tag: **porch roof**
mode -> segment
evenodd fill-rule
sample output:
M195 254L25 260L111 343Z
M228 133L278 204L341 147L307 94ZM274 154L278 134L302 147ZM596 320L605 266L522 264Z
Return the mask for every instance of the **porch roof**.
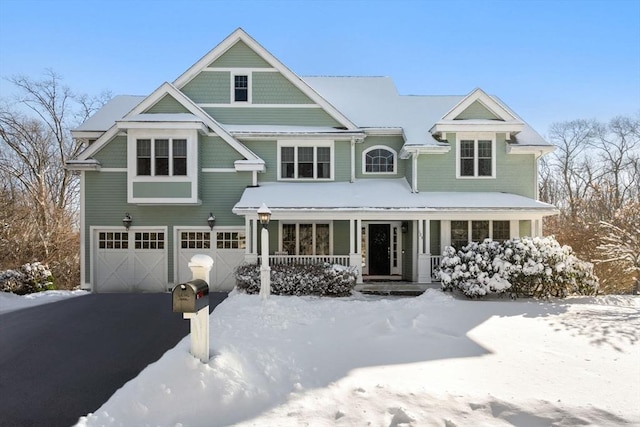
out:
M550 215L556 213L555 207L523 196L508 193L492 192L432 192L412 193L410 187L404 178L398 179L379 179L359 180L355 182L328 182L324 183L310 182L271 182L263 183L258 187L248 187L237 204L233 207L233 212L240 215L253 215L264 202L274 212L306 211L323 212L336 211L379 212L384 211L407 212L472 211L484 210L491 211L527 211L545 215Z

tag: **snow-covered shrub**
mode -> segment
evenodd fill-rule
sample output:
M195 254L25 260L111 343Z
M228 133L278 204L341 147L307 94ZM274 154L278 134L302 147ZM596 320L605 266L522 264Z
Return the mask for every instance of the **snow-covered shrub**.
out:
M292 295L345 296L350 295L356 283L357 273L355 267L345 267L326 263L324 264L298 265L275 265L271 267L271 293L278 295ZM256 264L244 264L235 269L236 287L250 294L258 294L260 289L260 266Z
M570 294L590 295L597 291L598 282L593 272L593 265L578 259L569 246L562 246L552 237L544 238L528 238L508 240L502 243L486 240L482 243L472 243L458 251L451 247L445 249L438 273L444 290L458 289L471 298L492 293L508 292L515 296L550 297L564 297Z
M46 290L55 289L53 277L47 265L37 262L22 265L18 270L12 270L0 271L0 291L14 293L18 295L23 295L42 291Z

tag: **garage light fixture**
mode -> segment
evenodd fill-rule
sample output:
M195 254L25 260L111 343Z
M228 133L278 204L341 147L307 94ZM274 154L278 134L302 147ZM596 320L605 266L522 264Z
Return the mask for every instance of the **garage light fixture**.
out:
M128 232L132 222L132 219L129 213L127 212L122 220L123 225Z
M215 219L216 219L214 215L210 212L209 216L207 220L207 222L211 230L212 230L215 224Z

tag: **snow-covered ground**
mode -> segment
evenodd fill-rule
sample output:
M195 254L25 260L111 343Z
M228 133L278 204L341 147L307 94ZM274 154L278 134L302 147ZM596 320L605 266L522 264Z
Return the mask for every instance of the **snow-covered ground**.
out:
M188 337L115 393L99 410L79 420L78 426L385 426L615 426L640 424L640 297L615 297L577 298L554 302L496 300L482 301L461 300L434 289L417 298L385 298L361 296L340 299L272 296L265 303L257 296L234 293L213 311L211 319L211 360L205 365L190 355Z
M21 296L6 292L0 292L0 314L33 306L59 301L67 298L85 295L87 295L88 291L78 290L69 291L61 290L50 290Z

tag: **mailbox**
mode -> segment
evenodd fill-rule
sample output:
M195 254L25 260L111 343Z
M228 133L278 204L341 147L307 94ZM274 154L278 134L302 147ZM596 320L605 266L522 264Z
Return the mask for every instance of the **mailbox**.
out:
M203 308L209 306L209 287L206 281L198 279L194 279L186 283L180 284L174 287L172 291L173 308L173 312L184 313L196 313Z

